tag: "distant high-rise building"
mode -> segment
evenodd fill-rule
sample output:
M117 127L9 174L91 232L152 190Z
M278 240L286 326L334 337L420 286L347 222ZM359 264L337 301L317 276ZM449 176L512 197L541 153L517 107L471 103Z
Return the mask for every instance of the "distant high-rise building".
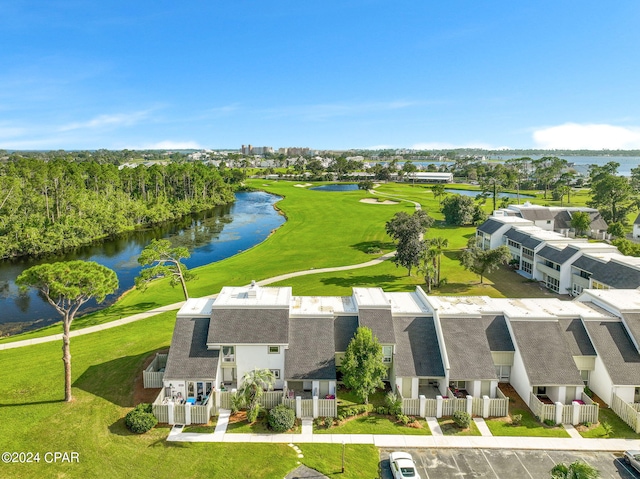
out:
M267 153L274 153L273 147L267 146L255 147L250 144L246 146L242 145L241 151L243 155L263 155Z

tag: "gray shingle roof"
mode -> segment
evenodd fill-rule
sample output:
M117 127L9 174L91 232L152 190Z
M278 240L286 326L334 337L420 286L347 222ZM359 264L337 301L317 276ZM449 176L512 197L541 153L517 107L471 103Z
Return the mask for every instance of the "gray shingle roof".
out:
M505 317L500 315L501 316L483 316L482 319L485 330L485 334L489 345L490 350L495 352L502 351L515 351L511 336L507 327Z
M622 264L615 261L610 261L606 263L597 262L592 273L592 279L616 289L637 289L640 285L640 271L634 268Z
M573 356L595 356L596 352L580 319L559 319L559 323L570 351Z
M566 210L560 210L556 215L554 219L554 230L571 229L571 214Z
M217 309L213 311L209 327L208 343L221 344L249 344L253 343L266 344L283 344L288 343L289 309L233 309Z
M173 335L164 374L164 379L169 380L200 379L209 379L216 380L216 373L219 355L219 350L208 350L206 344L207 334L210 322L209 318L182 318L178 317L175 324Z
M393 322L397 344L395 349L394 364L397 377L427 377L431 378L444 377L444 369L433 317L396 317Z
M558 321L511 321L510 324L514 334L514 340L522 358L531 385L583 385L582 379L568 348Z
M635 340L636 344L640 344L640 313L633 313L623 312L622 316L628 332Z
M345 352L349 343L355 334L358 326L358 318L355 316L337 316L334 322L334 336L335 352Z
M591 221L590 229L603 231L608 229L608 225L604 219L598 211L593 212L589 212Z
M585 322L585 326L592 340L598 355L602 360L614 385L629 385L640 386L640 355L633 345L623 324L618 321L602 321L592 320Z
M522 208L518 211L520 211L522 217L528 220L534 221L545 220L553 220L555 215L556 214L547 208L541 207L543 208Z
M480 231L488 234L492 234L499 230L500 228L504 226L504 223L497 221L493 220L490 218L487 220L481 225L477 228L479 232Z
M334 340L334 318L291 318L289 332L289 348L285 350L285 380L336 379Z
M529 235L516 230L512 228L505 233L504 236L518 243L523 244L521 245L530 249L535 249L542 241L533 237Z
M634 221L633 225L640 225L640 214L638 214L638 215Z
M558 264L562 264L569 260L573 256L579 251L572 246L568 246L560 250L554 247L550 246L544 246L537 254L538 258L543 258Z
M463 380L484 380L497 379L489 344L486 337L484 324L481 318L440 318L445 345L450 367L449 378L454 381Z
M598 264L603 264L599 261L584 255L582 255L576 260L571 264L577 268L578 268L587 272L593 272L597 268Z
M390 309L363 309L365 308L359 310L359 326L367 327L371 329L373 333L378 339L381 344L395 344L396 340L394 334L394 330L392 317Z

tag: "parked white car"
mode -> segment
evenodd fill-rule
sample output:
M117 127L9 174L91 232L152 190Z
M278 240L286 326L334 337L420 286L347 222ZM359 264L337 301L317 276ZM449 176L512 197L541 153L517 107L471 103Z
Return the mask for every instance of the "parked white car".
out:
M420 479L420 475L418 473L414 462L410 454L403 452L392 452L389 456L390 466L394 479L405 479L409 478L414 479Z
M631 466L637 471L640 472L640 450L629 450L625 451L623 457L625 462Z

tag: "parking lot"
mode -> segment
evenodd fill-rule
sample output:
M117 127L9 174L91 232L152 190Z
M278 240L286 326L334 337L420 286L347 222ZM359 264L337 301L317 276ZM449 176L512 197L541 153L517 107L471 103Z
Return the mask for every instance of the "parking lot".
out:
M597 468L603 479L640 479L640 475L634 471L622 460L620 455L607 452L536 451L519 450L443 449L402 449L412 455L422 479L456 479L473 478L506 479L549 479L551 469L555 464L563 462L568 464L579 459ZM380 454L381 478L392 479L388 457L392 449L381 449Z

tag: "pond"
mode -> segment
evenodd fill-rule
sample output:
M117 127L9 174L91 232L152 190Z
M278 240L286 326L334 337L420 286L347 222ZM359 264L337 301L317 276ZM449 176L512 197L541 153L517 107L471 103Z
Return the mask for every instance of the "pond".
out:
M454 189L450 189L446 188L444 191L451 194L459 194L465 196L470 196L475 197L481 193L481 191L474 190ZM516 198L519 196L515 193L500 192L497 197L501 197ZM535 198L535 196L520 193L520 198Z
M14 280L22 271L34 265L59 261L83 260L95 261L112 269L118 274L119 290L100 305L88 303L82 311L86 312L104 307L112 303L125 291L133 287L135 278L140 270L137 259L141 251L154 238L170 239L173 245L187 247L191 253L191 257L183 262L190 269L232 256L261 242L275 229L284 223L285 219L273 206L281 197L262 192L238 192L235 202L177 220L123 235L65 253L36 259L27 257L0 261L0 320L0 335L20 332L41 327L59 321L60 317L53 308L34 291L21 295Z
M322 191L336 192L353 191L358 190L358 184L328 184L330 185L325 185L313 187L308 189Z

